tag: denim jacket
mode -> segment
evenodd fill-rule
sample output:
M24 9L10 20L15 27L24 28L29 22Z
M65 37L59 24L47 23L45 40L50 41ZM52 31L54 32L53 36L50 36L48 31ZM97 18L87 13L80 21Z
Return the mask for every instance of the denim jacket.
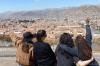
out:
M87 42L90 47L92 46L92 35L90 25L86 25L86 38L85 38Z

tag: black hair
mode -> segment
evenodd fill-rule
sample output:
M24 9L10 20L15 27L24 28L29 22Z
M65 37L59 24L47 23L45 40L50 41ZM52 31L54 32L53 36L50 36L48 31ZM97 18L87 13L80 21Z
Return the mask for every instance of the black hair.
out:
M33 34L30 32L25 32L23 35L23 41L22 39L23 45L22 46L22 50L27 53L29 52L29 44L33 44L32 37L33 39Z
M65 33L61 34L59 41L60 44L64 44L70 47L74 47L74 43L72 37L69 33Z
M42 37L47 37L46 31L44 30L38 30L37 32L37 36L36 37L38 42L44 41L42 39Z
M31 32L25 32L23 35L23 41L29 43L32 41L33 35Z

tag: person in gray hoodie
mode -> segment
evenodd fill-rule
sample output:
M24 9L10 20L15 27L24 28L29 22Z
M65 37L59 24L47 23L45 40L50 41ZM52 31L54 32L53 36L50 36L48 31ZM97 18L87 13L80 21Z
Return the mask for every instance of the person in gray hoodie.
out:
M69 33L63 33L60 37L58 46L57 47L55 52L57 60L57 66L75 66L73 56L72 56L61 48L60 45L65 45L72 48L74 47L73 39L71 37Z

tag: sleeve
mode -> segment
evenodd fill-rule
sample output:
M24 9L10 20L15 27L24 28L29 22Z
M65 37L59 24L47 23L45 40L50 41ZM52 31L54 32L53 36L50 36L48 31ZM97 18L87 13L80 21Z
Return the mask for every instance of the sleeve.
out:
M78 57L78 49L76 48L67 47L66 45L60 45L61 48L71 55L74 56Z
M76 63L81 60L77 57L73 57L75 63Z
M92 44L92 37L90 25L86 25L86 40L88 43L90 47Z

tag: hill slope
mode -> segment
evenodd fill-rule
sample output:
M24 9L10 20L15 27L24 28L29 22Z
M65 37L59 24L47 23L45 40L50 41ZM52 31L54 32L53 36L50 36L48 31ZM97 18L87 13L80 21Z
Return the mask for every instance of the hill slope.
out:
M4 19L9 18L14 18L18 19L16 18L21 19L19 18L23 19L27 19L26 18L28 19L35 18L53 18L61 20L62 19L66 17L70 17L69 18L74 20L75 19L83 19L88 16L89 17L94 18L95 17L100 18L100 6L98 5L83 5L85 6L76 7L62 8L47 9L43 10L30 11L26 11L14 12L8 12L0 14L1 17L0 18Z

